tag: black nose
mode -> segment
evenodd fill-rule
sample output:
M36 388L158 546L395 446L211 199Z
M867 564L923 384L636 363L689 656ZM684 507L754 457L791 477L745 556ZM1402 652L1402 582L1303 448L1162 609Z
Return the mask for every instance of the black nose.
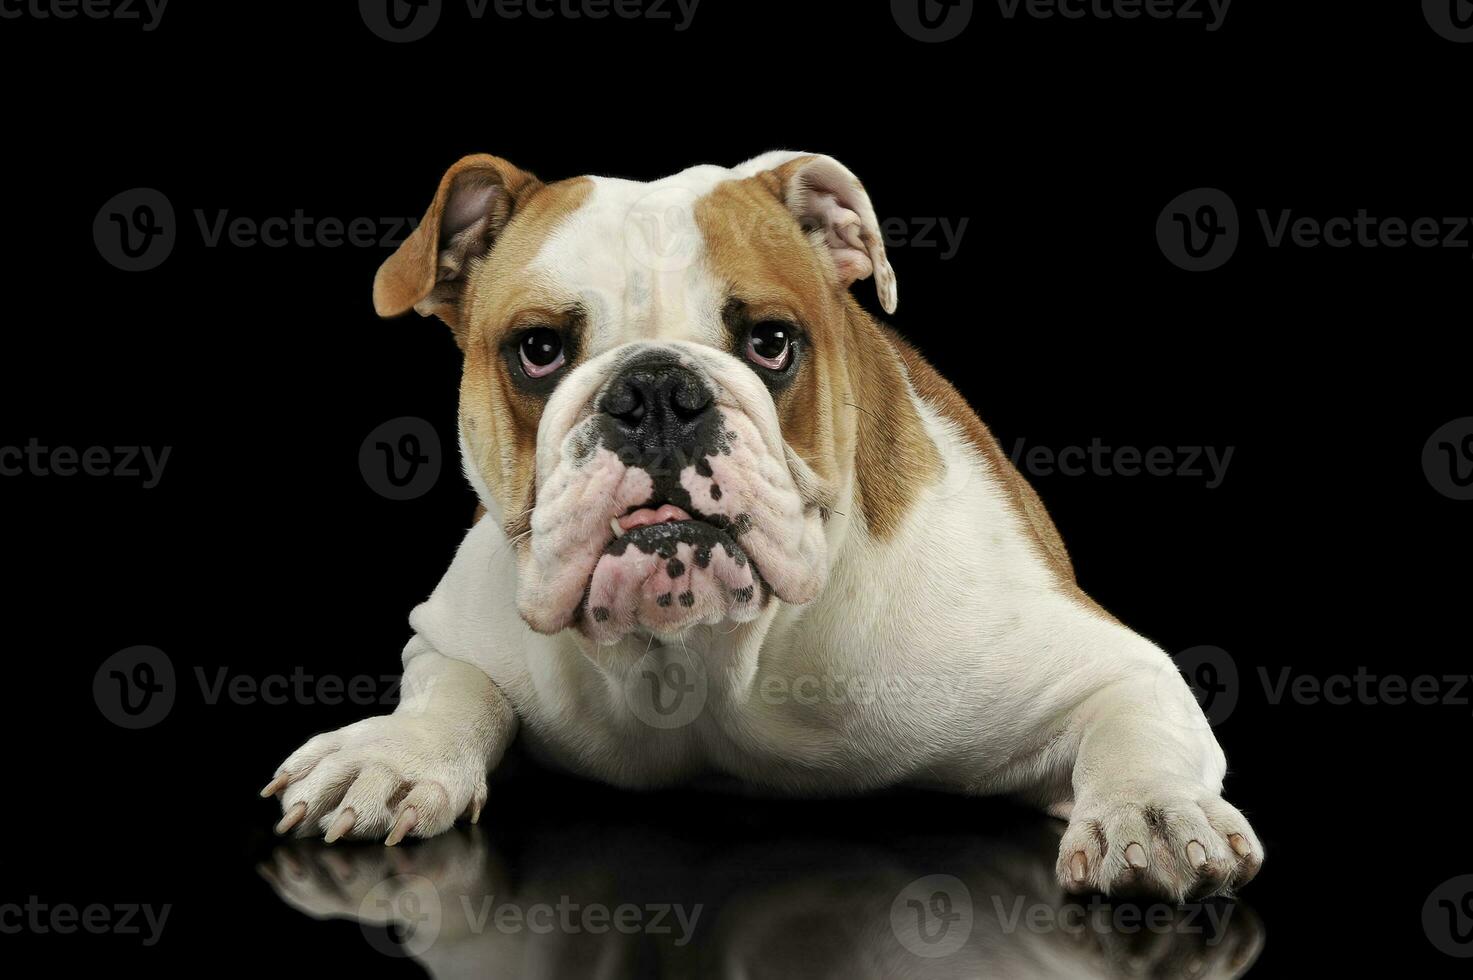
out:
M608 388L600 404L600 409L609 419L623 441L645 451L655 452L689 448L699 443L703 424L714 415L711 392L699 376L666 355L653 355L640 358L625 366Z

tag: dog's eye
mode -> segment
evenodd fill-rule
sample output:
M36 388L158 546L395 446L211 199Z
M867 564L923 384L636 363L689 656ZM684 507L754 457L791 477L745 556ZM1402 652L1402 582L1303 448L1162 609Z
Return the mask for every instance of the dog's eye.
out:
M518 344L522 369L528 377L534 379L546 377L557 371L565 362L564 344L561 337L557 331L546 327L537 327L526 331L522 334Z
M764 321L756 324L750 330L746 352L748 359L759 366L775 371L783 371L791 361L793 331L789 325L780 321Z

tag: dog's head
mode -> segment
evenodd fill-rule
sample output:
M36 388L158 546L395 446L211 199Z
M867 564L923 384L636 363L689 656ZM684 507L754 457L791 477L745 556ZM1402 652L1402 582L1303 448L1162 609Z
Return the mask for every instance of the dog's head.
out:
M459 423L468 476L517 551L519 611L532 628L550 634L574 626L605 645L639 629L668 638L696 624L754 620L774 601L805 604L821 591L827 575L826 523L834 506L851 499L859 434L856 410L857 366L876 357L877 328L847 294L852 282L874 277L885 310L896 307L896 285L869 197L851 172L829 157L783 152L764 155L738 168L698 167L653 184L588 177L547 184L497 157L468 156L446 172L422 224L378 272L373 299L380 315L436 314L449 323L465 356Z

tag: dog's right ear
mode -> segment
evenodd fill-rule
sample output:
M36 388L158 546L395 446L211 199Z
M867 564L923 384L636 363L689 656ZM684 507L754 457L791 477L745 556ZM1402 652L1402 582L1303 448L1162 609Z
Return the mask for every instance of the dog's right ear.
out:
M541 185L534 176L497 157L483 154L468 156L455 163L443 176L431 205L417 228L379 269L374 282L374 307L381 317L397 317L412 308L422 316L437 315L451 327L462 346L461 300L471 264L489 251L521 202Z

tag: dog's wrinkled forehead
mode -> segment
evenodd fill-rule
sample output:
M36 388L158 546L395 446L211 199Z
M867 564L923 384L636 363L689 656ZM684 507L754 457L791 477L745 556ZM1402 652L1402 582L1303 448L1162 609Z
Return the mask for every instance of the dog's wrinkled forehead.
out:
M590 178L592 187L582 205L551 232L527 270L562 303L576 304L583 314L585 354L591 358L635 340L684 340L713 345L722 343L722 286L705 263L706 245L696 222L696 206L717 184L734 176L729 169L701 166L652 184L611 178Z

